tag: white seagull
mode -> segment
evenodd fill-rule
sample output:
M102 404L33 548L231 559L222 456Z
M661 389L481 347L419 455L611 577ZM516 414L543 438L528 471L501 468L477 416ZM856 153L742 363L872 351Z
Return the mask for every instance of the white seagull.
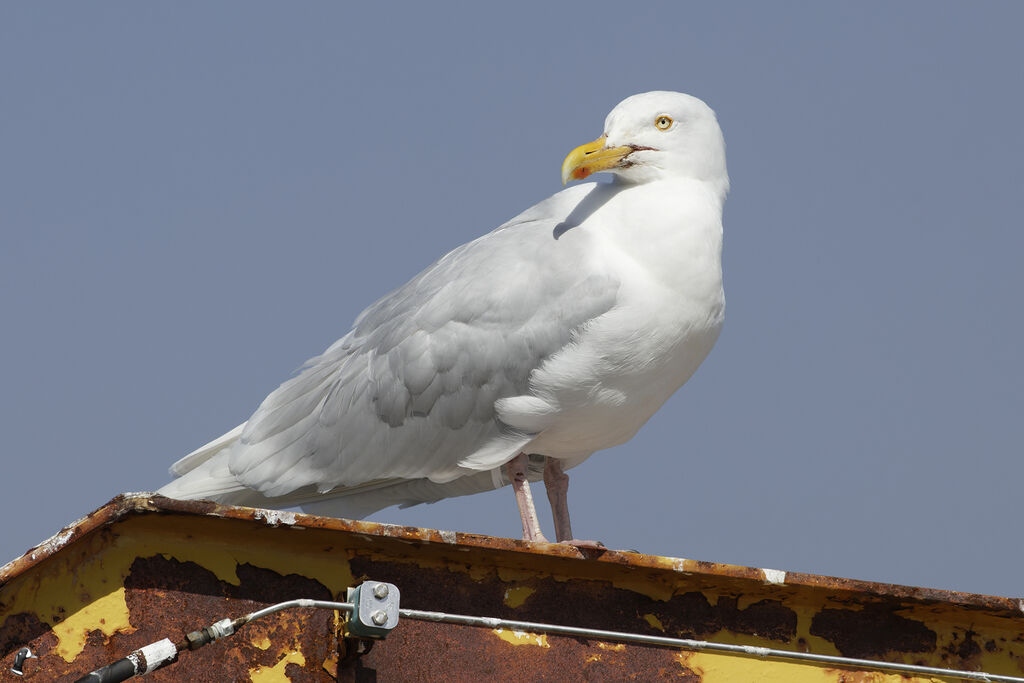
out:
M591 545L573 538L566 499L569 470L597 451L624 443L689 379L714 345L725 317L721 264L723 204L729 187L723 137L713 111L701 100L682 93L659 91L630 96L610 111L601 137L570 152L562 167L563 184L603 171L612 173L612 183L580 183L549 197L493 231L450 252L406 284L371 305L356 319L353 329L267 397L247 422L174 463L170 472L177 477L157 492L167 496L264 507L299 507L316 514L360 518L391 505L406 506L513 485L526 541L544 541L527 482L544 480L559 542Z

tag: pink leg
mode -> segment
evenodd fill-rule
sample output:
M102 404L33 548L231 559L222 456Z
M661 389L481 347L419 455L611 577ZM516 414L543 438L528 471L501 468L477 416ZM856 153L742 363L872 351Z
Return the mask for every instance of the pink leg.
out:
M523 541L547 542L541 531L527 476L528 458L527 454L521 453L506 464L508 474L511 480L520 514L523 528Z
M545 463L544 474L544 480L549 501L551 506L556 532L556 537L559 543L565 543L579 547L598 548L605 548L601 543L593 541L583 541L574 539L571 528L567 499L569 477L563 470L559 460L547 456Z
M551 506L556 532L556 537L559 543L573 539L567 502L568 476L564 472L559 461L550 457L545 458L544 479L547 495Z

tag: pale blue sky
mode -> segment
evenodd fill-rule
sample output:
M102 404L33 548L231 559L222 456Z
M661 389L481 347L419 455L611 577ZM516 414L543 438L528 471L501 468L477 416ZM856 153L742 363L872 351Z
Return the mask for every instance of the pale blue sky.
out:
M703 98L717 111L726 136L733 190L726 208L727 324L718 345L694 379L627 445L597 454L572 473L570 500L577 535L656 554L1019 597L1024 433L1021 354L1024 157L1024 4L1018 2L670 3L359 4L247 2L4 3L0 10L0 331L4 484L0 562L8 560L122 491L156 489L174 459L241 422L280 381L346 331L360 310L440 256L558 190L560 163L570 149L599 135L606 112L628 94L653 89L683 90ZM381 521L507 536L520 532L511 490L375 515Z

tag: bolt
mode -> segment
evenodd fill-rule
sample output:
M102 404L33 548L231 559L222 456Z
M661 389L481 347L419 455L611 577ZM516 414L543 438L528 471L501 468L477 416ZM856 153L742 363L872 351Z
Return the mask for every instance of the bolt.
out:
M374 586L373 592L374 596L379 599L384 599L389 595L389 590L387 584L383 583L379 583Z
M374 624L380 626L384 625L387 621L387 615L383 610L378 610L371 613L371 618Z

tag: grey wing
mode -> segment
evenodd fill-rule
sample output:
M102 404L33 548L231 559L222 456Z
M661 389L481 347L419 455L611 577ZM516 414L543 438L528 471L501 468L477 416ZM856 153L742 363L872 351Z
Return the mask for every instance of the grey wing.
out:
M310 484L321 492L394 478L448 481L469 473L457 464L482 449L521 446L533 437L506 426L495 416L495 400L529 393L530 374L545 360L571 342L578 328L614 307L619 283L605 275L590 272L582 240L557 240L552 236L553 220L528 221L509 224L453 251L402 287L373 304L357 320L353 330L269 396L250 419L230 454L230 472L242 483L268 496L280 496Z

